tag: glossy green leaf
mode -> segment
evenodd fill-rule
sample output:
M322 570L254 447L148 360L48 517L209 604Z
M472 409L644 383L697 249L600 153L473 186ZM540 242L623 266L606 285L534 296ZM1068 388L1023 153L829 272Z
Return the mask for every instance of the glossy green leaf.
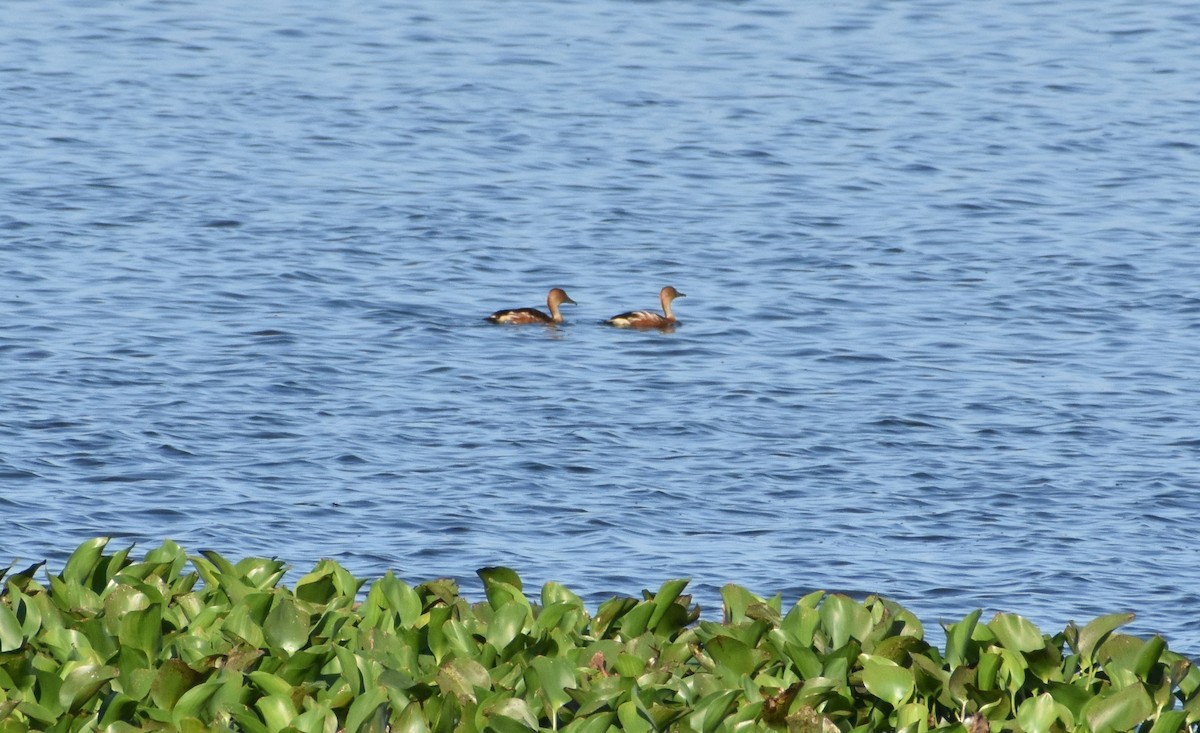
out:
M712 733L718 729L725 718L734 707L738 696L741 691L736 689L720 690L709 694L695 703L693 712L689 717L690 726L701 733Z
M575 665L567 658L538 656L531 660L530 665L536 671L538 684L536 690L539 697L543 698L548 714L552 715L572 700L571 696L565 690L577 688Z
M549 607L555 604L561 603L580 608L584 606L583 600L576 594L568 589L560 583L551 581L545 584L542 589L541 596L541 603L543 607Z
M1055 701L1049 693L1043 693L1037 696L1024 700L1018 708L1017 715L1017 720L1026 733L1050 733L1052 727L1058 718Z
M167 710L173 709L181 696L200 680L201 675L180 659L171 659L164 662L159 669L150 691L151 698L157 707Z
M117 635L119 640L122 645L139 650L152 657L157 655L161 647L162 639L162 606L155 605L128 611L120 618Z
M318 702L314 703L310 702L307 708L293 719L291 727L302 733L323 733L336 732L338 725L337 716L328 706Z
M1099 617L1088 623L1078 632L1077 651L1089 666L1096 660L1096 651L1113 630L1132 621L1136 615L1132 613L1116 613Z
M290 697L279 695L270 695L256 700L255 706L260 712L267 728L270 733L277 733L289 727L298 714L296 709Z
M112 667L95 664L83 664L73 668L64 678L58 694L60 708L74 712L91 700L103 686L118 675L118 670Z
M911 670L900 666L887 658L863 654L860 658L863 669L863 683L871 694L889 703L893 708L897 708L909 700L915 690L915 679Z
M416 625L422 614L422 605L421 598L413 588L397 579L394 587L388 587L395 594L391 598L394 604L394 608L399 615L401 624L406 627L412 627Z
M521 728L529 730L537 730L538 726L537 718L533 713L527 701L521 698L505 697L486 706L490 724L500 730L518 730L510 725L505 725L505 719L518 723ZM497 725L504 725L502 729Z
M821 617L816 607L811 607L797 603L781 621L780 628L785 634L790 644L803 648L808 648L813 642L814 633L821 622Z
M8 597L0 597L0 653L14 651L21 648L25 642L20 622L15 614L5 602Z
M762 600L744 588L734 584L726 584L721 590L724 612L724 624L736 624L747 620L747 609L753 604L762 602Z
M650 621L657 609L651 602L643 601L635 606L621 617L618 624L622 635L625 639L631 639L641 636L650 628Z
M946 631L946 651L945 658L948 665L952 669L968 663L970 646L974 629L982 613L979 608L970 613L960 621L948 627Z
M895 716L896 732L904 731L908 733L927 733L929 725L930 710L924 703L912 702L897 708Z
M610 727L619 723L616 712L602 712L577 718L565 727L560 729L564 733L606 733Z
M477 570L477 574L483 582L486 596L491 607L497 610L511 603L520 603L529 608L530 603L523 593L523 584L515 571L505 567L488 567Z
M665 581L655 595L652 602L655 609L648 622L647 627L651 632L659 633L659 626L679 598L682 592L689 583L691 579L684 578Z
M987 652L981 653L976 669L976 684L979 689L986 692L995 689L997 682L997 676L1003 660L1002 654Z
M309 603L323 605L329 603L339 596L332 570L322 564L330 562L322 559L321 564L311 572L301 577L296 583L294 590L294 594L297 599Z
M1178 733L1184 729L1187 723L1188 713L1182 710L1168 710L1160 713L1158 717L1150 729L1149 733Z
M1167 648L1166 642L1160 635L1155 635L1143 644L1132 664L1132 669L1137 678L1144 681L1148 679L1154 667L1158 664Z
M852 638L861 640L869 634L872 624L871 615L861 604L844 595L834 594L825 598L819 609L822 624L830 640L831 650L841 648Z
M282 677L276 674L261 669L250 672L247 676L249 680L253 683L267 695L283 697L291 697L293 690L292 684Z
M103 550L111 539L106 537L99 537L84 542L70 555L60 576L61 580L87 587L100 561Z
M139 701L120 693L113 693L106 698L98 713L98 727L106 732L119 730L122 723L136 715ZM5 717L0 710L0 722Z
M487 641L497 652L501 652L521 634L528 620L530 611L528 605L515 602L508 602L496 610L487 629Z
M642 715L637 704L632 699L618 705L617 712L621 731L628 733L652 733L655 729L651 721Z
M767 658L766 653L756 649L730 636L715 636L704 644L704 649L719 666L736 675L752 675Z
M1046 645L1041 633L1034 624L1023 617L1015 614L998 613L988 624L988 628L993 632L1005 648L1017 653L1030 652L1042 649Z
M221 688L221 682L213 677L186 691L179 699L171 710L172 719L178 727L185 719L192 718L199 719L202 715L207 717L207 704Z
M1110 695L1095 698L1085 705L1082 712L1084 718L1095 733L1107 733L1131 730L1150 717L1154 709L1153 702L1142 685L1131 685Z
M289 596L279 595L263 626L263 630L267 642L271 647L281 649L290 654L294 653L307 643L310 631L310 616L301 610Z
M480 689L487 690L491 688L491 679L486 668L476 661L471 659L454 659L441 665L436 676L437 685L444 693L453 695L461 701L476 702L476 690Z
M386 720L382 722L385 727L380 730L385 730L389 733L429 733L431 727L420 705L413 701L405 707L395 724L389 727L386 726ZM346 727L347 732L359 729L350 727L349 722Z

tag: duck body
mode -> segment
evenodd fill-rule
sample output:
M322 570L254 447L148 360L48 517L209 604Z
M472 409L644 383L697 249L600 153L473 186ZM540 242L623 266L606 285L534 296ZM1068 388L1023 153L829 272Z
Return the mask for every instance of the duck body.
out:
M620 314L608 319L605 323L614 327L639 329L654 328L662 329L673 328L678 322L672 311L671 304L674 299L680 297L686 297L683 293L679 292L672 286L666 286L660 292L660 302L663 310L662 314L645 310L632 311Z
M498 311L488 316L485 320L497 324L520 325L537 323L546 324L552 324L556 322L553 317L536 308L520 308L518 309L509 309Z
M642 310L627 312L614 316L605 322L609 325L620 328L665 328L677 324L677 320L673 317L669 318L656 312Z
M494 312L484 319L496 324L515 325L536 324L551 325L564 322L560 310L560 305L565 303L576 304L561 288L554 288L548 293L547 304L550 315L536 308L527 308L507 309Z

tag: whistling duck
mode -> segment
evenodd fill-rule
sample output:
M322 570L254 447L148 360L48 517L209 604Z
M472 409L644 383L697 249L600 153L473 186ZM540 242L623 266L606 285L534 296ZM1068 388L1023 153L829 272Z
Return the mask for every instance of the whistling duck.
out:
M563 289L555 288L549 291L547 301L549 315L535 308L524 308L501 310L492 314L485 319L490 322L500 324L556 324L564 322L558 306L564 303L576 304Z
M613 326L624 328L668 328L677 324L671 308L672 301L678 297L685 297L684 293L679 292L672 286L666 286L660 292L660 298L663 314L643 310L623 313L608 319L606 323Z

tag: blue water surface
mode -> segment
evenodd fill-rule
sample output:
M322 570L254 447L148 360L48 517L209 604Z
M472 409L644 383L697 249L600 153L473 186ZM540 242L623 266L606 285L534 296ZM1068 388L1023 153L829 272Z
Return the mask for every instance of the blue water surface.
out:
M533 588L556 579L595 603L686 575L706 614L718 613L720 586L732 582L791 603L811 589L887 595L915 611L931 632L975 608L1022 613L1048 632L1110 612L1135 611L1134 634L1163 633L1173 649L1200 656L1200 387L1200 208L1200 55L1194 42L1200 11L1190 2L1025 3L541 0L338 4L207 1L64 3L10 0L0 40L0 563L47 559L52 570L84 539L105 534L145 551L170 537L192 550L282 557L302 572L327 556L372 579L391 567L410 582L450 575L476 591L475 568L507 564ZM562 328L490 326L481 317L498 308L540 305L553 285L575 298ZM626 332L599 325L617 311L654 307L663 284L683 290L675 332Z

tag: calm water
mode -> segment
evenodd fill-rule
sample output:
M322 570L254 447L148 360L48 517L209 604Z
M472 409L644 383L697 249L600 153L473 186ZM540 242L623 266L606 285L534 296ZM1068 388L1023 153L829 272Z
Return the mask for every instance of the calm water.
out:
M1200 386L1200 209L1199 12L1193 2L885 3L530 1L364 3L352 11L320 1L45 3L9 1L0 34L0 559L49 559L52 569L83 539L107 533L147 550L169 536L191 549L281 556L302 571L327 556L370 578L391 567L413 582L449 574L473 589L475 567L509 564L532 586L557 579L595 602L686 575L709 610L726 581L792 600L812 588L891 595L933 628L979 607L1023 613L1048 631L1107 612L1137 611L1136 633L1164 633L1173 649L1200 655ZM578 302L562 329L492 327L480 319L496 308L543 304L549 287L562 285ZM665 283L684 291L677 332L629 333L597 325L617 311L654 306Z

